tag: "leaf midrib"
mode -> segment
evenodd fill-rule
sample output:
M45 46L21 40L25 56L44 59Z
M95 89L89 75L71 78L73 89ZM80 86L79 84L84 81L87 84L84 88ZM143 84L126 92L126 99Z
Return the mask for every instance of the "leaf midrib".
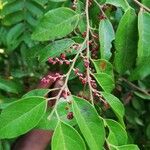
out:
M27 116L27 114L28 114L41 105L43 104L41 103L44 103L44 99L43 102L40 103L37 105L32 109L22 115L15 119L11 121L3 127L0 129L1 131L8 127L11 123L12 123L25 116Z
M96 142L95 141L93 135L90 131L90 130L87 125L86 121L84 120L84 116L83 118L80 112L80 109L79 109L77 104L74 100L75 105L76 103L76 107L78 111L78 112L80 115L84 124L85 124L85 126L87 129L89 133L92 138L92 143L96 143L95 144L97 148L97 150L99 149ZM77 122L78 122L78 121L77 120Z

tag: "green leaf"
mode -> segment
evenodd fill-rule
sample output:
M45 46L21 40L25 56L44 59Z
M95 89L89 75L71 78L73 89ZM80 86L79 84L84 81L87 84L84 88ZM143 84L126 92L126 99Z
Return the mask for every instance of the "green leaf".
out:
M102 149L105 139L105 133L103 120L99 117L96 111L92 105L88 102L85 100L75 96L73 96L73 109L74 115L78 124L79 127L90 149L91 150L98 150Z
M35 89L30 91L24 95L23 94L23 98L25 98L33 96L39 96L43 97L47 95L51 90L49 89Z
M79 14L76 14L73 10L63 7L62 7L55 9L51 10L47 13L44 16L40 21L40 22L37 26L34 33L33 33L32 37L34 40L43 41L52 40L64 37L73 31L76 27L79 20Z
M145 5L150 8L150 1L148 0L142 0L142 3Z
M1 124L0 125L0 139L9 138L13 138L23 134L27 132L36 126L40 120L43 116L46 110L47 101L44 98L40 97L31 97L27 98L21 99L15 102L14 102L3 110L0 116L0 120Z
M107 139L109 142L110 143L114 145L118 145L118 146L127 144L127 138L128 140L127 134L125 130L119 123L115 121L110 119L106 119L105 122L106 120L106 124L109 130L109 134Z
M128 78L131 80L138 80L143 79L149 75L150 73L150 66L149 68L150 61L149 57L146 57L144 60L144 57L141 57L142 61L140 61L140 62L136 67L131 73L130 77Z
M2 21L3 24L9 26L17 23L23 20L24 18L24 12L20 11L18 12L12 13L4 17Z
M10 14L11 14L18 11L23 10L24 6L24 1L16 1L12 2L7 1L7 2L3 4L5 4L2 10L1 15L4 16Z
M149 27L150 21L150 14L146 12L140 11L138 17L138 24L139 36L138 49L138 53L137 64L141 64L140 63L145 61L145 57L146 58L148 59L150 56L150 43L149 45L150 33Z
M122 7L124 10L125 11L130 7L127 1L128 0L106 0L106 3L109 4L113 5L117 7Z
M4 90L4 91L17 94L17 93L21 92L21 90L22 86L18 83L11 80L7 80L0 78L0 89Z
M119 146L115 146L111 145L110 148L111 146L111 150L140 150L137 145L132 144L128 144L128 145Z
M115 35L112 24L111 23L109 20L110 19L103 19L100 21L99 28L99 32L100 50L101 58L104 59L109 60L112 54L111 52L112 42L115 38Z
M10 50L12 50L16 48L20 43L21 41L20 37L21 35L24 31L25 30L24 25L23 23L20 23L12 27L9 31L7 35L7 40L6 38L8 46Z
M117 29L115 43L116 50L114 64L115 62L115 67L118 72L123 74L126 71L132 68L135 63L135 61L137 53L136 51L137 47L137 17L134 10L130 8L128 11L126 11L121 20Z
M42 6L43 6L50 0L32 0L34 1Z
M105 73L113 77L114 76L113 71L113 67L111 63L104 59L99 59L97 60L93 60L93 63L97 73Z
M94 76L96 80L101 87L104 91L109 93L113 91L112 90L115 88L115 84L113 78L109 75L105 73L96 73L98 74L94 74Z
M0 149L3 150L2 141L0 141Z
M71 39L63 39L61 40L55 41L51 43L44 48L39 52L39 61L43 62L44 61L48 61L46 60L50 57L59 57L61 53L63 53L71 47L75 42Z
M11 145L10 141L6 140L2 140L0 143L1 143L0 150L11 150ZM2 146L2 147L1 148L1 146Z
M26 1L26 9L30 12L31 12L33 16L35 16L39 17L43 15L43 8L41 7L39 7L41 6L36 3L31 2L33 1Z
M72 106L68 105L68 102L66 101L62 98L58 100L60 101L59 102L57 106L57 112L59 116L59 117L63 122L68 124L72 126L76 125L76 123L75 118L71 119L67 119L68 110L64 109L67 107L71 113L72 111ZM48 130L54 130L56 126L59 121L57 117L56 113L53 114L51 118L49 118L49 115L51 115L50 112L51 114L51 109L48 110L50 111L47 111L43 118L42 118L37 126L37 128Z
M124 106L123 105L119 99L113 95L109 93L103 92L101 92L102 95L108 103L112 109L113 111L116 115L121 123L123 124L123 119L125 112Z
M134 92L134 94L141 98L145 100L150 100L150 96L139 92Z
M77 131L72 127L67 124L63 123L64 122L59 122L54 132L52 140L52 150L78 150L76 149L81 150L86 150L85 144L83 140ZM58 140L59 139L61 140Z

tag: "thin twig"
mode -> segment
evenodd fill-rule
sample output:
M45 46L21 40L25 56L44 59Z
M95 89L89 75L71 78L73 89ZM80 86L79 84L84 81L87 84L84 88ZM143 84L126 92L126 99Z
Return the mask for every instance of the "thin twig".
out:
M103 15L103 16L107 18L106 14L105 13L102 8L102 6L96 1L98 0L94 0L95 4L96 3Z
M80 47L80 50L79 48L78 52L73 60L72 64L69 70L66 75L65 83L64 84L61 88L57 96L56 97L56 102L54 107L52 111L51 112L51 113L48 117L49 121L50 120L53 114L53 113L57 111L57 109L56 111L57 107L61 94L66 87L67 87L67 82L68 84L69 77L71 73L71 71L72 71L77 60L79 55L82 51L86 41L86 38ZM57 116L58 118L58 115Z
M86 35L86 46L87 44L86 51L86 56L89 62L90 62L90 55L89 40L89 34L90 30L89 15L89 0L86 0L86 9L85 7L86 19L87 26ZM88 64L87 71L87 78L88 82L87 80L89 87L90 95L90 99L92 103L93 107L94 105L93 95L92 90L91 81L90 72L90 68Z
M148 96L150 96L150 94L148 93L144 90L132 83L126 79L124 78L120 78L120 81L124 81L125 82L132 87L132 88L141 92Z
M137 0L133 0L134 2L142 8L149 12L150 12L150 8L149 8L141 3Z

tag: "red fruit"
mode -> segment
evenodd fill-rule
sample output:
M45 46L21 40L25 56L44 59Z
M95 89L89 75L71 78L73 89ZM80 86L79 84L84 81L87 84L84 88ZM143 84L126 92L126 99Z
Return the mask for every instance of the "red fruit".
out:
M56 63L56 61L53 61L52 64L55 65Z
M84 59L84 65L86 68L89 67L89 61L86 59Z
M79 68L75 68L77 69L74 69L74 73L77 75L79 71Z
M62 97L65 99L67 99L67 95L68 96L66 91L64 90L62 93Z
M82 82L83 85L87 83L87 79L85 78L83 78L81 82Z
M71 120L72 119L74 118L73 113L74 112L69 112L67 115L67 119Z
M66 54L62 53L60 56L61 59L65 60L66 58Z
M82 82L83 78L84 77L79 76L79 80L81 80Z
M54 63L53 58L48 58L48 62L50 63L53 63L53 61Z
M58 61L59 61L59 58L56 57L55 60Z
M66 65L70 65L70 61L67 60L65 61Z
M96 83L93 83L91 84L94 89L98 88L97 87Z

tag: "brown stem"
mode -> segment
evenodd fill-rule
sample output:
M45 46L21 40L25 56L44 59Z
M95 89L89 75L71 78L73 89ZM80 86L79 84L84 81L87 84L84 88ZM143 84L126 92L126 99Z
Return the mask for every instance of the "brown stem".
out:
M120 78L120 81L124 81L125 82L132 87L132 88L141 92L148 96L150 96L150 94L148 93L144 90L132 83L126 79L124 78Z
M142 8L149 12L150 12L150 8L149 8L141 3L137 0L133 0L134 2Z

